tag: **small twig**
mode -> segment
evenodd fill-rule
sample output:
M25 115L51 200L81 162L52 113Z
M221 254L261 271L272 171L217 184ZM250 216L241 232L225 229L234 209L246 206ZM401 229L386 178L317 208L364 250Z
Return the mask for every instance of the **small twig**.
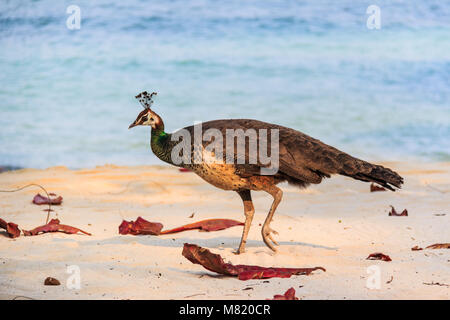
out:
M19 298L23 298L31 300L37 300L35 299L27 296L23 296L19 295L20 296L16 296L11 300L17 300Z
M195 294L187 296L183 297L185 298L188 298L196 296L205 295L204 293L199 293L201 294Z
M51 203L50 196L46 189L42 186L38 184L34 183L30 183L32 184L29 184L19 188L11 190L0 190L0 192L8 193L17 192L22 190L31 186L36 186L43 190L46 194L49 200L48 206L48 211L45 225L46 224L48 223L50 212L52 211L51 207Z
M434 282L428 283L423 282L424 285L432 285L443 286L450 287L450 285L446 284L442 284L438 282Z

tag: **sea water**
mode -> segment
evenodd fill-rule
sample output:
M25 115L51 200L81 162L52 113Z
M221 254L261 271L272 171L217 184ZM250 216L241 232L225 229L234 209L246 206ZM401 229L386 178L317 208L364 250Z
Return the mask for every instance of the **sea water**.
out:
M358 157L374 161L407 160L450 161L450 2L436 0L381 1L285 0L255 1L251 0L95 1L2 1L0 5L0 165L42 168L57 165L79 168L112 163L120 165L154 164L159 162L149 149L149 127L127 128L142 109L133 96L144 90L158 92L153 109L163 117L167 132L202 121L224 118L253 118L294 128ZM378 25L369 29L367 8L374 3L379 8ZM79 8L79 30L75 24L71 4Z

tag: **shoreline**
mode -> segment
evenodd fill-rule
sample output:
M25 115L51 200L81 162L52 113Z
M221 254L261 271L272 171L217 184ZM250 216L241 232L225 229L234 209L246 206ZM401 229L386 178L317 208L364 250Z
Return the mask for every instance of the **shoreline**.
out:
M448 235L450 220L448 193L450 189L450 162L438 163L383 162L406 178L404 188L396 192L369 192L369 184L338 175L303 190L281 183L284 195L271 226L280 233L275 238L280 242L279 253L273 254L262 242L260 229L271 203L271 197L262 192L252 192L256 213L250 230L246 253L238 256L233 253L239 243L242 229L237 227L215 232L199 232L195 230L170 235L154 236L119 235L118 227L122 220L135 220L139 215L150 221L162 223L167 229L209 218L244 220L242 203L237 193L220 190L208 184L192 173L179 172L177 168L163 165L129 166L104 165L86 169L72 170L62 166L43 169L23 169L0 173L1 189L13 189L32 182L41 184L50 192L63 196L63 205L52 207L55 211L51 217L58 217L62 222L94 234L89 236L54 233L31 237L7 238L0 230L0 299L11 299L18 296L42 299L266 299L285 292L289 287L294 287L300 299L450 299L450 288L430 283L450 284L449 249L410 251L413 246L425 247L434 243L450 242ZM304 276L243 281L217 275L189 262L181 254L184 242L197 244L221 255L227 263L290 267L324 267L327 271ZM0 218L17 224L25 229L43 224L46 214L43 207L31 204L32 197L41 190L29 188L16 193L0 193ZM81 290L72 290L65 285L69 275L66 267L71 265L79 266L81 273ZM380 267L381 289L367 289L368 268L374 265ZM365 260L373 252L381 252L391 256L392 262ZM391 204L399 211L408 209L409 217L388 217ZM62 285L54 287L43 286L43 280L49 276L59 279Z

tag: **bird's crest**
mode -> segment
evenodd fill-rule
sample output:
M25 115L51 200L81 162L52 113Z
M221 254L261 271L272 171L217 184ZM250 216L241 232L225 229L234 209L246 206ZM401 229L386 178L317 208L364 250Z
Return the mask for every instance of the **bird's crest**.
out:
M147 91L142 92L134 97L140 102L144 109L150 109L150 108L154 101L153 101L152 97L158 93L154 92L153 92L150 94L149 95Z

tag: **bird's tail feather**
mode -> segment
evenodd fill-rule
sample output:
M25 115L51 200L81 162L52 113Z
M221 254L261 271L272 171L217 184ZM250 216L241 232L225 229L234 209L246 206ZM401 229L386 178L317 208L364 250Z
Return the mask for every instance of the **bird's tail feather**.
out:
M356 168L354 167L350 170L345 170L345 166L340 174L351 177L358 180L369 182L374 182L390 190L395 191L394 187L400 188L403 183L403 178L399 174L388 168L379 165L375 165L359 159L354 159L359 162L359 166L359 170L353 170Z

